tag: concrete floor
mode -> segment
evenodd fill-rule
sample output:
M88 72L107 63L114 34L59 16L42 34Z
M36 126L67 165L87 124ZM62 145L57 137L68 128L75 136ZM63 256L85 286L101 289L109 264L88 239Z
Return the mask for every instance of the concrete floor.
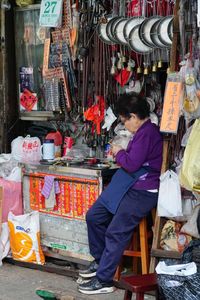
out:
M41 299L35 293L36 288L41 287L49 289L55 289L59 290L64 294L69 296L73 296L77 300L81 300L85 299L92 300L123 300L124 291L117 289L114 293L105 295L91 296L87 296L80 294L77 290L77 284L72 278L50 273L34 270L13 265L6 263L5 262L1 268L0 266L0 300L37 300ZM145 296L145 300L152 300L156 298L149 296ZM131 297L134 299L136 297Z

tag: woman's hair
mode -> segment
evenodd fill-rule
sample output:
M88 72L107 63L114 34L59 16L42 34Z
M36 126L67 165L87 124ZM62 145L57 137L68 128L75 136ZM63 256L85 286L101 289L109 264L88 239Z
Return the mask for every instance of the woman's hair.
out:
M146 98L143 97L135 93L130 93L132 94L125 94L119 97L115 108L117 114L122 116L127 119L128 119L131 117L131 113L134 113L138 118L142 120L150 116L150 108Z

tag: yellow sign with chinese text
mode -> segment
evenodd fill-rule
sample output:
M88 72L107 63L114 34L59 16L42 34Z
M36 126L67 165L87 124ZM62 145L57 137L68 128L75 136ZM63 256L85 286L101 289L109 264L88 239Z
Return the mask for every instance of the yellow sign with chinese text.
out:
M168 81L166 84L164 100L163 111L161 121L160 130L161 132L170 133L177 133L178 126L180 113L180 102L182 98L183 93L183 87L182 82L178 82Z

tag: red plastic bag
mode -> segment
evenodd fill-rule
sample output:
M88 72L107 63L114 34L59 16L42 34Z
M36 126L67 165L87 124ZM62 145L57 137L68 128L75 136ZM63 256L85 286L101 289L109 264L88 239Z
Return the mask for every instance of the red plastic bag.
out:
M84 115L86 119L86 120L91 121L96 125L96 131L99 136L100 132L100 125L104 118L105 102L104 98L101 96L97 96L98 102L97 104L92 106L85 111Z
M114 79L115 77L115 79L121 86L122 87L128 82L130 77L132 73L133 72L131 72L126 69L122 69L117 75L115 75Z

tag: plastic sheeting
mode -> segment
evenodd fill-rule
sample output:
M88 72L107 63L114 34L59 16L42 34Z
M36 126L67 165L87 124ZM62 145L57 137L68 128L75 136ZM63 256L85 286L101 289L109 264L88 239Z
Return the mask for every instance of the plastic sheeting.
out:
M0 178L0 186L4 187L3 188L3 201L2 218L2 222L7 222L8 218L8 214L10 210L14 215L19 215L23 214L22 196L22 192L21 183L17 182L14 182L10 181Z

